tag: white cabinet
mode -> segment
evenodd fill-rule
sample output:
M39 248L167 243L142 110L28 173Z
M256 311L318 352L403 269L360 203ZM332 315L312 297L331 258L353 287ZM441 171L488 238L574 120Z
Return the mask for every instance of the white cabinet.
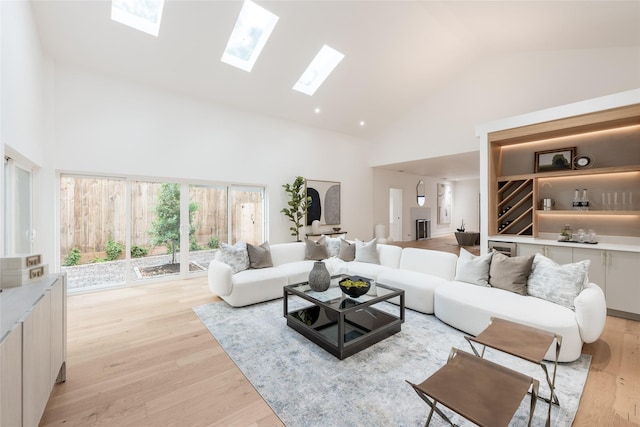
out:
M640 268L640 253L620 251L574 248L574 262L586 259L591 259L589 274L590 281L600 284L605 292L608 309L640 315L640 276L638 272Z
M22 352L22 324L18 324L7 336L0 344L0 426L18 426L22 425Z
M54 382L65 381L66 339L66 275L52 275L32 284L21 287L6 289L0 294L0 302L3 306L0 339L0 427L38 426L48 401Z
M566 264L572 262L572 247L564 247L548 245L529 244L517 243L517 252L518 256L530 256L539 253L553 260L559 264Z

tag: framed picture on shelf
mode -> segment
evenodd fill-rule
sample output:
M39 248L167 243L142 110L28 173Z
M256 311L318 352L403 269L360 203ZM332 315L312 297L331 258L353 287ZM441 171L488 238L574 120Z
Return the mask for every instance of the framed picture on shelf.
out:
M535 173L562 170L568 170L573 169L573 161L575 157L576 147L570 147L558 149L535 152L535 167L534 169Z

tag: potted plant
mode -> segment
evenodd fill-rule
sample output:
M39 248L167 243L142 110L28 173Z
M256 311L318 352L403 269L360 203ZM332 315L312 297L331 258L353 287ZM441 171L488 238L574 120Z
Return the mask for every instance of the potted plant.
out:
M287 183L282 185L285 191L289 195L288 208L284 208L280 211L294 224L290 227L291 235L295 237L297 241L300 241L299 236L299 230L302 225L301 221L307 211L310 201L310 197L306 196L305 180L302 176L297 176L292 184Z

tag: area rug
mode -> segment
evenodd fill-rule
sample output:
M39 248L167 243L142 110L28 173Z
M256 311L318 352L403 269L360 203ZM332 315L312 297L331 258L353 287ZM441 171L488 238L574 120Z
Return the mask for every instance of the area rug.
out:
M463 333L446 325L433 316L407 310L402 331L356 354L341 361L287 326L283 316L282 299L242 308L231 308L225 301L201 306L193 309L214 337L287 427L332 426L423 426L430 409L404 380L419 383L445 363L452 347L471 352ZM576 362L559 364L556 383L557 393L561 406L552 408L552 426L570 426L575 416L590 364L590 356L583 355ZM485 357L540 380L540 395L549 396L549 390L541 367L487 348ZM527 426L530 397L525 396L512 422L511 426ZM546 401L538 400L534 414L534 426L544 426L548 408ZM454 423L465 426L474 424L444 408ZM431 426L447 426L446 422L434 413ZM398 307L387 303L376 305L397 314ZM290 309L304 303L290 299ZM548 364L550 374L553 367Z

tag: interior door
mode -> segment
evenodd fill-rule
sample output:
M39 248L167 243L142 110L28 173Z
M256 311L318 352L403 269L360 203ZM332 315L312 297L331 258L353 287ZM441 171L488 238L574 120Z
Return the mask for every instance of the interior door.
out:
M390 188L389 199L389 237L394 241L402 241L402 218L403 214L402 210L403 202L403 190L396 188Z

